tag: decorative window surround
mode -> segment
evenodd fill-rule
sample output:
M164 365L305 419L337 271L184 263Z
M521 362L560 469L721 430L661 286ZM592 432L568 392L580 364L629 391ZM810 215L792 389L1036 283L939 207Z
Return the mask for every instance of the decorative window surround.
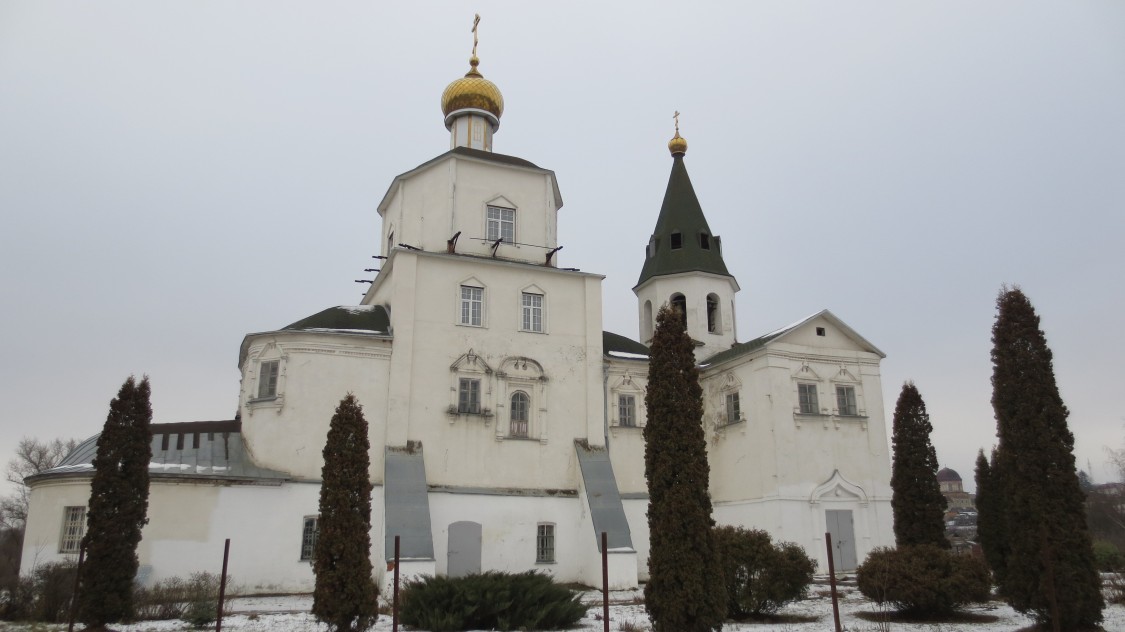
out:
M499 369L495 374L497 385L497 414L509 423L498 423L494 433L496 441L515 440L536 440L545 445L548 440L548 421L547 406L549 381L541 365L533 359L522 356L511 356L502 361ZM526 431L522 435L513 431L516 420L513 407L518 393L522 393L526 398Z
M271 341L251 356L248 362L252 368L243 381L249 383L247 389L250 393L246 401L247 413L252 416L257 409L273 408L279 414L284 406L284 396L286 385L286 369L288 357L288 348L284 348L275 341Z
M463 417L481 417L488 423L493 415L491 407L493 392L492 378L494 374L493 368L471 349L450 365L450 398L447 410L451 424ZM473 406L472 384L475 384L476 406Z
M616 430L623 429L630 431L641 429L645 425L644 394L644 384L632 375L631 371L627 370L615 380L610 376L610 390L607 402L611 435L616 436ZM634 424L630 426L622 422L621 397L631 397L633 401L633 416Z

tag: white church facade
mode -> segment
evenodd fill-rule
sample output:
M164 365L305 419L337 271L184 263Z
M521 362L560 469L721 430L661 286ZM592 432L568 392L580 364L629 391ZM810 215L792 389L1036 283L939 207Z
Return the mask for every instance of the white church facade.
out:
M239 413L234 420L154 424L149 516L139 551L144 583L219 567L225 538L232 539L231 575L252 592L309 592L323 447L332 411L348 391L356 395L369 425L372 491L372 558L379 581L388 582L395 535L400 536L402 572L457 575L484 570L543 570L562 581L601 585L600 533L607 532L611 586L629 588L647 579L648 535L643 431L648 341L661 305L679 305L695 342L703 389L714 517L717 522L767 530L777 539L798 542L827 571L825 532L831 532L837 569L850 570L875 546L891 545L890 464L880 378L882 352L827 310L745 343L735 340L736 280L723 263L722 240L712 233L687 175L685 141L675 133L670 180L636 287L640 342L602 330L601 275L557 267L557 217L563 201L553 171L491 150L504 105L499 89L480 74L474 50L469 73L449 85L441 99L450 150L394 178L380 204L382 266L360 305L333 307L273 331L247 334L239 351ZM95 436L78 447L59 467L28 479L32 494L21 568L76 555L84 528Z

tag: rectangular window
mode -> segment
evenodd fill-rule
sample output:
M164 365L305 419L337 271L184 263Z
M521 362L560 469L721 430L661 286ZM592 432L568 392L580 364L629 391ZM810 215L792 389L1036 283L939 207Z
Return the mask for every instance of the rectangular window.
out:
M64 508L64 515L59 544L59 553L70 554L76 554L80 552L81 544L85 531L86 523L85 519L86 511L86 506L69 506Z
M480 414L480 379L460 378L459 383L459 394L458 413Z
M619 425L627 427L636 427L636 414L635 395L619 395L618 402L619 412Z
M543 331L542 315L543 309L543 296L538 294L526 293L522 293L522 329L526 331L539 332Z
M306 516L303 520L303 524L301 544L300 560L305 561L314 559L316 545L319 535L318 516Z
M260 363L258 390L257 399L267 399L276 397L279 369L279 360L272 360L270 361L264 361Z
M482 326L483 300L483 288L470 286L461 286L460 311L460 324L465 325L478 326Z
M850 386L837 386L837 405L840 415L845 416L857 416L857 409L855 391L854 387Z
M816 384L798 384L800 413L803 414L819 414L817 390Z
M739 392L735 392L726 394L726 423L736 423L741 420Z
M555 563L555 533L553 524L539 524L537 535L536 563Z
M508 243L514 243L514 235L515 213L514 209L509 209L489 206L487 209L487 239L493 242L499 239Z

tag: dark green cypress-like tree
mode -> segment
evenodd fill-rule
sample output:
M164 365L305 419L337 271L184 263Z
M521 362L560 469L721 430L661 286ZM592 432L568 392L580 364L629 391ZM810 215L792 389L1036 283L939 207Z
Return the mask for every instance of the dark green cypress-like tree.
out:
M98 439L84 541L86 556L80 579L79 611L81 621L91 630L105 629L106 624L131 619L133 612L133 583L139 564L136 551L147 516L151 451L151 420L150 387L147 375L138 384L132 376L125 381L116 398L111 401L108 416Z
M318 531L313 568L315 575L314 599L312 613L333 630L348 632L366 630L375 622L378 591L373 581L370 557L371 493L368 427L360 405L350 392L339 404L331 421L323 454L322 482L319 505Z
M977 536L985 557L998 584L1004 573L1009 547L1005 524L1006 517L998 471L994 468L997 458L997 452L995 447L991 454L991 461L985 457L983 450L979 451L975 469L976 491L975 505L978 511Z
M658 313L656 330L651 344L648 383L646 394L647 423L644 429L645 449L645 472L649 494L648 520L650 537L649 569L651 578L645 587L645 604L655 632L707 632L721 629L725 613L725 594L712 535L712 506L709 494L709 469L702 419L703 413L702 392L694 359L694 345L687 333L680 312L665 306Z
M1084 509L1084 496L1079 487L1073 452L1074 438L1067 425L1068 411L1059 394L1054 375L1052 356L1035 310L1019 288L1002 290L997 300L998 316L993 328L993 405L998 426L999 449L991 473L997 477L1004 500L1009 550L999 581L1000 593L1015 610L1033 614L1039 622L1063 630L1091 628L1102 620L1103 601Z
M892 444L894 453L891 482L894 529L897 545L901 547L928 544L947 549L951 546L944 534L944 514L947 504L937 480L938 460L930 439L932 428L924 401L913 382L906 382L898 398L893 418Z

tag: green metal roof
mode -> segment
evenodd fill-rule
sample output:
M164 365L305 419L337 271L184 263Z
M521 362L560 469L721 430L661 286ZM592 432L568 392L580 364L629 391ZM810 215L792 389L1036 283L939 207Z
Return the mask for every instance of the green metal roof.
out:
M645 356L649 356L649 349L643 344L621 335L611 332L603 331L603 355L610 355L611 353L630 354L622 357L629 357L632 355Z
M673 164L663 203L637 285L641 285L652 277L694 271L730 276L721 255L720 240L712 234L690 180L684 161L684 154L675 154L673 158ZM673 248L673 235L678 235L679 247Z
M382 305L361 305L359 306L339 306L326 309L318 313L288 325L282 330L323 331L388 334L390 330L389 315Z

